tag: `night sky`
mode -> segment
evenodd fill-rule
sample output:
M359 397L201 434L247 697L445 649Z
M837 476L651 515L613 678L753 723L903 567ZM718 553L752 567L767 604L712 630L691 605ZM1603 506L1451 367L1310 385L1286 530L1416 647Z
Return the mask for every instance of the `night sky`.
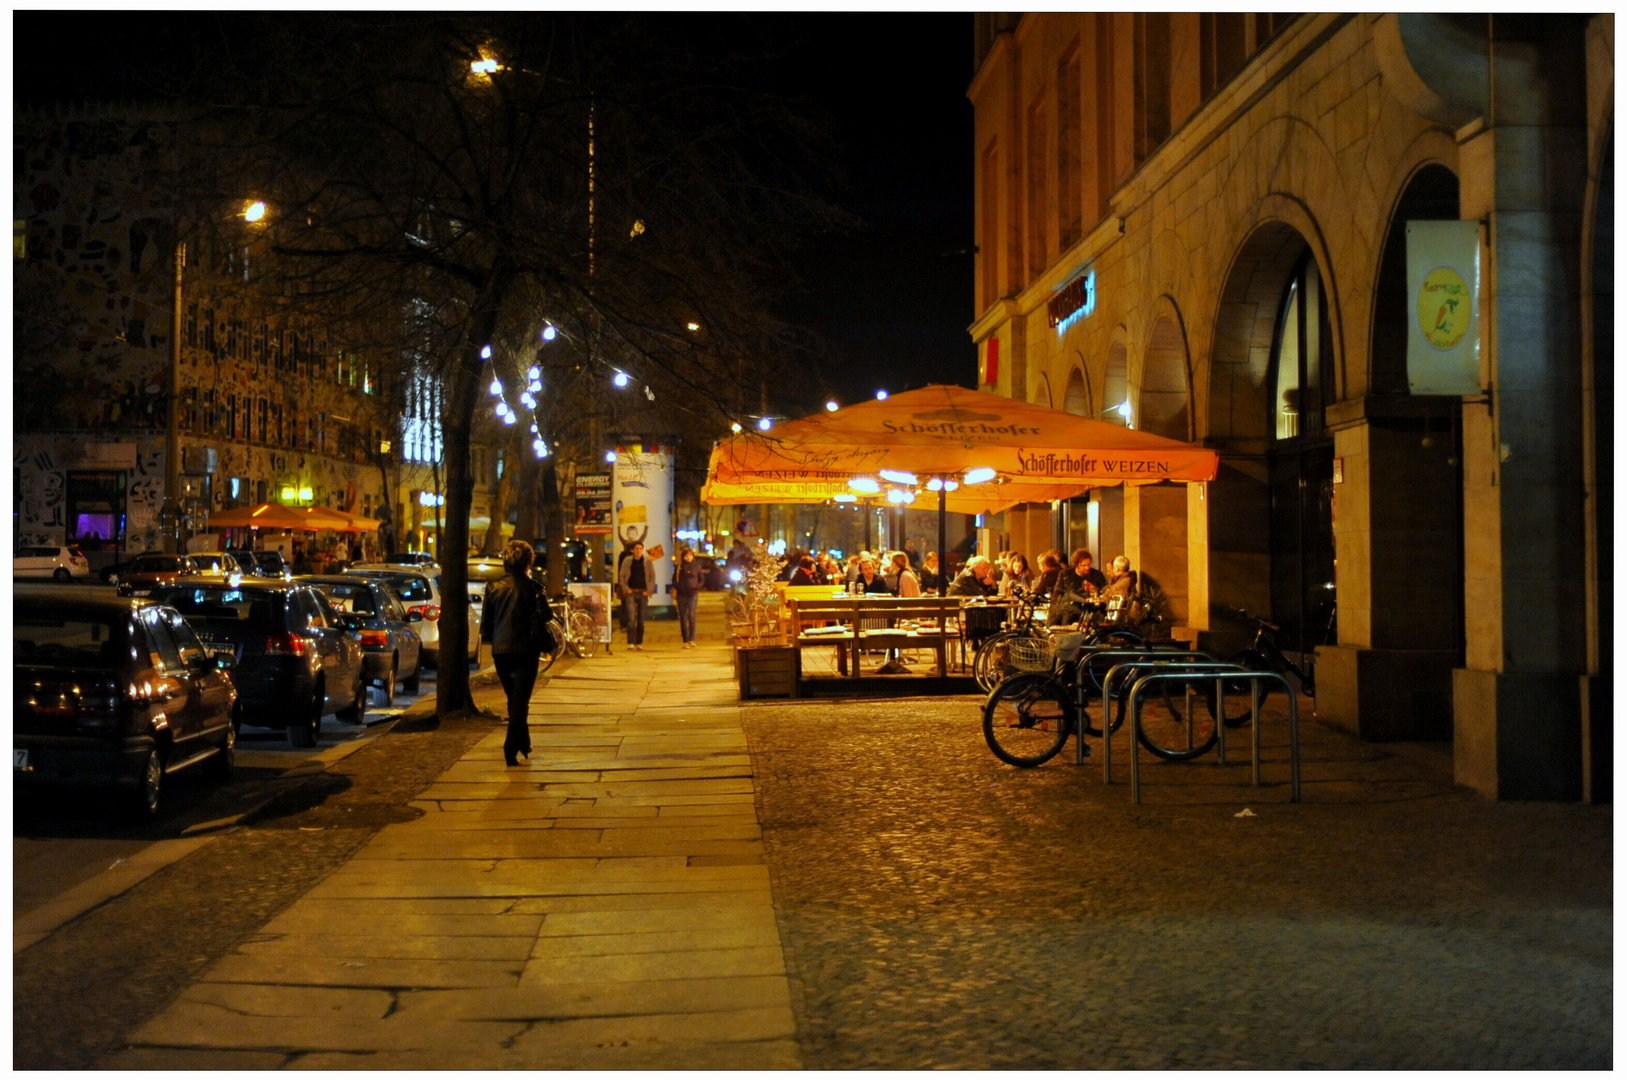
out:
M792 259L805 287L778 312L786 321L812 331L822 350L821 370L831 389L846 404L872 395L879 386L895 391L938 381L973 385L976 355L966 330L973 317L971 106L964 93L971 79L971 15L957 14L680 15L686 33L704 42L713 33L720 45L747 42L778 55L761 69L770 89L808 101L833 119L844 183L830 195L859 221L853 232L812 239ZM195 31L200 15L58 12L13 13L16 103L95 98L134 100L144 98L142 72L172 51L177 32ZM62 49L69 41L73 63L65 66Z

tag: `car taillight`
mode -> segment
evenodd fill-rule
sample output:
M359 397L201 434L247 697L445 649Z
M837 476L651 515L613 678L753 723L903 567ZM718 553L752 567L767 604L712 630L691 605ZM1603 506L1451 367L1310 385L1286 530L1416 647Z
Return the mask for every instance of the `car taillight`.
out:
M364 629L359 632L362 646L388 647L388 632L384 630Z
M307 655L310 650L311 644L309 640L301 636L286 632L270 634L266 640L264 651L266 655L287 655L302 656Z
M425 604L408 609L417 611L421 614L423 619L427 621L436 621L440 617L441 611L439 606L431 604Z

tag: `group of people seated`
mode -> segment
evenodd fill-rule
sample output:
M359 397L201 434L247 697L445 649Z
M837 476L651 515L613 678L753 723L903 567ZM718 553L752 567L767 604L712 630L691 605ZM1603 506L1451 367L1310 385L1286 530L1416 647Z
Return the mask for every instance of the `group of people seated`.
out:
M1085 547L1074 551L1065 566L1060 551L1051 548L1040 556L1040 571L1035 575L1026 556L1019 552L1001 552L993 561L985 556L974 556L950 584L947 595L975 597L1022 594L1049 601L1049 621L1053 624L1075 622L1085 605L1109 603L1114 597L1131 598L1137 594L1138 577L1126 556L1120 555L1111 562L1111 577L1093 566L1093 554Z
M918 570L910 552L902 551L867 552L861 550L840 563L830 552L800 553L793 556L787 581L790 586L823 585L842 585L850 595L868 595L883 594L908 598L922 596L924 591L939 589L938 555L930 553L921 560Z

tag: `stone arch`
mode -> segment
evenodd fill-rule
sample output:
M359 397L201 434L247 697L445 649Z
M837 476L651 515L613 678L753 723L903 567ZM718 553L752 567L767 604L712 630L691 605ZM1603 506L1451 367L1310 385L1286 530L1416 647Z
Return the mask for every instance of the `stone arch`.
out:
M1117 407L1130 401L1130 393L1128 373L1128 351L1123 341L1115 340L1108 350L1104 381L1104 415L1100 418L1120 426L1127 426L1133 422L1133 410L1129 418L1117 411Z
M1184 441L1194 441L1196 437L1191 401L1191 368L1185 329L1178 308L1165 294L1155 303L1137 380L1133 422L1140 429Z
M1048 408L1052 406L1052 397L1049 378L1047 374L1040 372L1035 382L1032 403Z
M1061 409L1069 414L1087 417L1091 415L1091 397L1089 384L1081 365L1072 365L1070 369Z

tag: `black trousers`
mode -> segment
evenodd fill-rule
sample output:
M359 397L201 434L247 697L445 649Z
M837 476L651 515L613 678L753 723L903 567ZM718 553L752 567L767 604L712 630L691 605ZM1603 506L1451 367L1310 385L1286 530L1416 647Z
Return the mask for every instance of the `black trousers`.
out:
M524 653L494 654L493 659L495 669L507 699L508 726L504 744L505 758L511 758L518 754L531 755L531 743L528 724L528 704L538 676L539 654L534 652Z

